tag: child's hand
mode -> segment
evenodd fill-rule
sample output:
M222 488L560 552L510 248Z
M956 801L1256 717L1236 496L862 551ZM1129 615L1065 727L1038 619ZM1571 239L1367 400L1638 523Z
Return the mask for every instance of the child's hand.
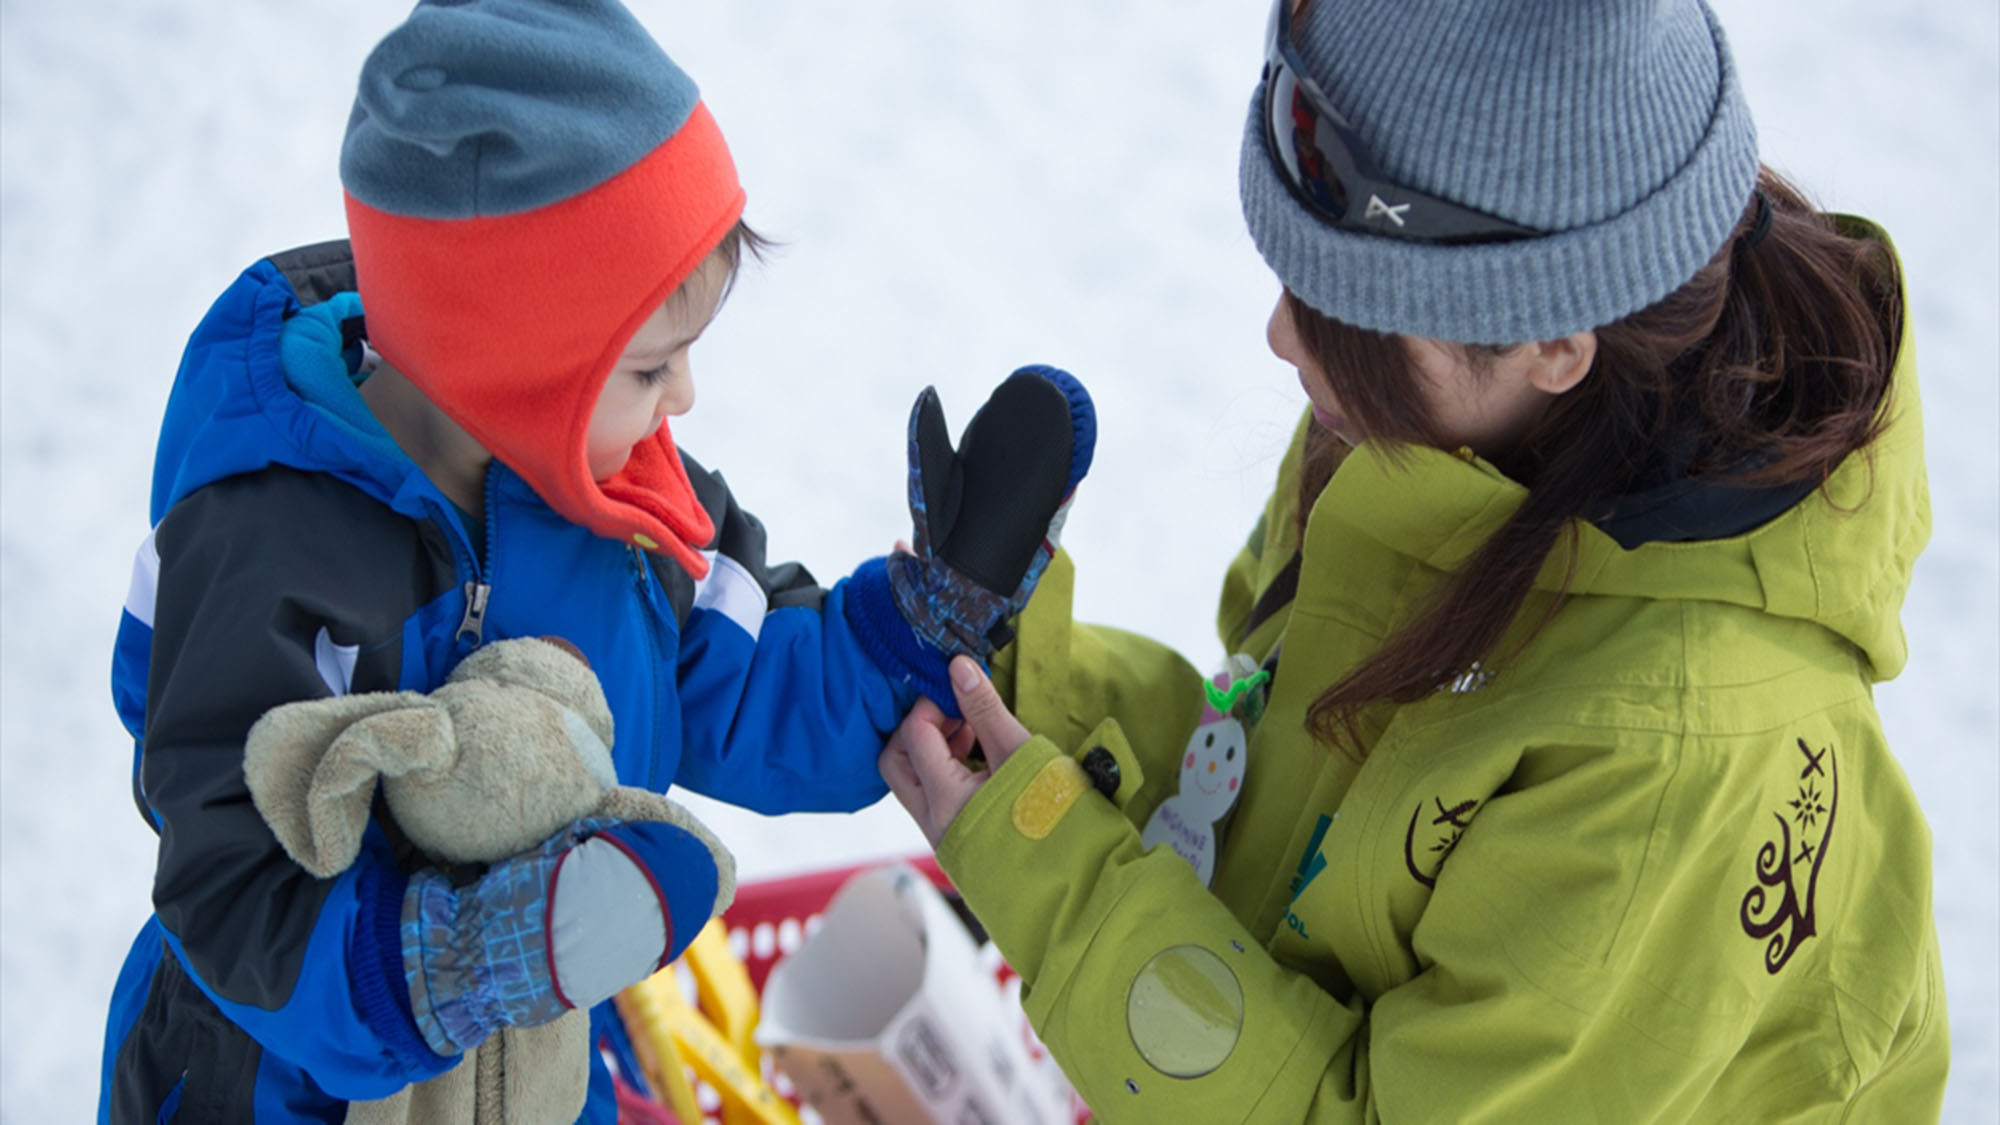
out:
M713 842L668 822L582 818L531 851L493 865L477 881L460 885L433 869L412 876L403 906L403 965L417 1023L428 1045L440 1055L473 1049L502 1026L531 1027L550 1022L574 1008L589 1008L675 959L707 922L716 899L721 858Z
M997 770L1031 735L1007 708L990 681L969 657L953 658L950 671L956 703L966 718L962 721L948 719L929 699L920 700L890 739L878 762L885 781L919 826L934 850L963 808L991 774L975 770L965 762L975 743L984 751L990 770Z
M1073 376L1051 366L1021 367L998 386L968 424L954 450L935 389L926 388L914 405L909 424L909 504L914 526L914 549L890 557L889 578L897 608L913 630L948 656L963 653L983 662L1012 636L1005 622L1022 608L1056 547L1069 503L1093 456L1095 431L1094 408L1087 392Z
M927 387L912 409L908 427L908 500L913 522L912 547L858 569L845 611L868 652L882 669L935 700L947 715L956 709L942 667L953 655L966 654L983 664L1013 637L1009 620L1021 611L1055 551L1069 504L1093 457L1095 410L1083 386L1066 372L1047 366L1023 367L1001 383L968 424L954 449L935 390Z

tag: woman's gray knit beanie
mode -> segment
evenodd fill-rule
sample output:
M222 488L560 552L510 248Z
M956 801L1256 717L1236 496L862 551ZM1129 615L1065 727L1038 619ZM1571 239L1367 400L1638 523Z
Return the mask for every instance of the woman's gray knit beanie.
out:
M1439 246L1333 228L1293 197L1266 148L1258 87L1243 142L1239 185L1245 217L1258 250L1288 289L1327 317L1370 330L1483 344L1508 344L1556 337L1608 324L1657 301L1685 283L1720 250L1749 201L1759 166L1754 127L1720 24L1703 0L1311 0L1295 26L1297 47L1313 78L1355 129L1383 173L1394 181L1545 233L1508 242Z

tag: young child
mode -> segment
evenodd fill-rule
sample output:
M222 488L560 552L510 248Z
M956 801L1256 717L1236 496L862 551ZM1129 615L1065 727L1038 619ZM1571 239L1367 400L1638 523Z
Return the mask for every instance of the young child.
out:
M348 1101L378 1099L443 1072L497 1028L536 1026L601 1001L674 957L704 925L716 891L715 857L687 832L659 823L582 824L472 876L425 868L389 819L378 816L351 867L321 881L290 860L252 806L241 763L246 732L276 705L346 693L431 690L480 643L524 635L567 638L598 674L614 717L617 782L662 791L675 784L764 812L860 809L886 792L874 765L884 738L921 691L941 696L947 654L988 655L1047 563L1068 497L1088 464L1094 421L1083 389L1053 368L1026 369L1004 382L953 450L933 394L921 397L909 434L915 547L824 590L801 567L766 562L763 530L715 475L678 453L665 422L692 404L690 353L755 239L739 221L744 197L721 135L690 81L615 0L421 2L365 61L340 160L351 237L260 260L224 292L190 338L159 437L148 537L117 642L113 691L136 744L135 799L160 838L153 915L136 940L110 1003L99 1120L342 1121ZM612 1083L598 1062L584 1121L614 1119Z
M1156 643L1071 622L1066 569L1044 582L990 682L962 660L964 728L920 704L884 754L884 772L1025 987L1027 1014L1101 1122L1935 1122L1950 1059L1925 820L1874 709L1872 684L1898 674L1907 655L1897 612L1930 527L1915 368L1898 262L1880 228L1819 211L1760 163L1748 108L1720 26L1703 0L1411 4L1390 0L1276 0L1239 166L1246 226L1282 288L1266 339L1297 371L1308 407L1219 599L1228 681L1213 683ZM975 737L993 771L961 764Z

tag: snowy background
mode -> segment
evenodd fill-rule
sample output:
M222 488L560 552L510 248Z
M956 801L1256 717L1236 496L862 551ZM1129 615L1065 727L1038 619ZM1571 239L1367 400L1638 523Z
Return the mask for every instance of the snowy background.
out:
M936 382L955 430L995 380L1020 362L1051 361L1078 371L1095 393L1103 422L1097 462L1065 536L1080 564L1078 614L1167 638L1203 664L1221 659L1209 625L1218 577L1267 488L1300 399L1294 375L1263 349L1263 321L1277 290L1243 231L1235 197L1237 146L1267 10L1261 0L1013 0L1007 3L638 0L640 14L693 75L733 143L755 225L788 245L771 265L750 271L695 356L702 405L676 432L770 524L773 549L833 578L904 533L902 421L915 390ZM359 61L406 1L0 0L0 766L0 1119L20 1125L86 1120L94 1106L104 1003L131 934L146 914L153 842L129 799L130 750L107 699L108 653L146 511L150 450L182 340L213 295L258 255L343 233L335 159ZM2000 12L1991 0L1722 0L1769 160L1834 207L1873 215L1899 239L1914 295L1937 530L1905 610L1914 656L1879 702L1935 831L1937 900L1956 1050L1947 1121L1995 1121L2000 898L2000 721L1996 723L2000 438ZM752 878L917 850L922 841L892 802L853 817L766 818L701 804Z

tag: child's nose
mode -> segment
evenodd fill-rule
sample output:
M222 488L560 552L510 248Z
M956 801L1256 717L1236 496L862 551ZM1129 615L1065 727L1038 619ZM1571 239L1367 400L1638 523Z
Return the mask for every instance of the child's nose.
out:
M684 415L691 410L695 400L695 387L691 377L686 377L675 381L663 391L656 405L656 414L659 419Z

